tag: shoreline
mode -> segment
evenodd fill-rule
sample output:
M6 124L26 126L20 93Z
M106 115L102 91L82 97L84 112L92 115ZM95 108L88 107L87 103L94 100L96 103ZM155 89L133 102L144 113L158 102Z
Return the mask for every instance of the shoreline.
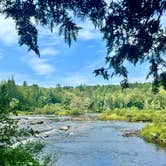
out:
M146 132L146 127L151 124L150 123L143 121L128 121L123 119L109 120L101 120L100 118L101 114L95 114L95 116L92 115L94 114L86 114L78 116L72 116L46 115L40 114L42 115L22 115L14 116L15 119L18 119L22 121L23 125L23 127L27 126L31 127L36 130L35 126L36 127L39 128L39 133L37 136L37 138L44 138L49 137L50 134L56 132L60 130L58 128L54 128L51 126L47 124L51 123L50 124L54 122L63 122L70 121L68 122L81 121L96 121L94 122L101 121L111 121L109 122L116 121L122 121L130 123L136 122L140 122L147 123L147 125L140 130L136 132L137 131L127 131L125 134L125 132L121 135L128 137L134 136L138 136L145 140L145 141L158 145L162 147L166 147L166 142L163 143L162 141L158 140L158 138L155 138L155 133L153 134L151 138L150 139L150 135L147 139L147 136L146 138L147 132L145 136L143 133L144 129ZM44 123L46 128L43 130L40 129L40 122L42 126L43 122ZM151 134L150 132L149 135Z

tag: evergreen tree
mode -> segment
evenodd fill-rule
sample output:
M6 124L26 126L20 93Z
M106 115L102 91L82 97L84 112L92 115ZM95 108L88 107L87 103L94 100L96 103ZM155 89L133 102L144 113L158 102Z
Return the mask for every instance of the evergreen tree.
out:
M115 75L119 75L125 78L120 84L124 87L128 87L128 72L125 63L127 61L134 65L139 63L148 62L150 67L147 77L152 76L153 78L153 90L156 91L161 83L166 89L166 63L164 58L166 47L166 34L165 25L161 25L161 21L166 12L166 0L119 0L121 1L111 0L108 4L103 0L67 0L63 1L55 0L28 0L24 1L20 0L0 0L1 11L0 12L8 18L9 17L15 21L17 31L19 38L19 43L22 47L23 44L27 45L29 50L33 50L38 55L40 55L38 44L38 34L37 25L46 26L50 27L52 32L54 27L57 27L59 31L59 35L63 36L66 43L70 46L72 41L76 41L80 27L76 24L75 20L83 20L87 19L91 20L95 27L98 28L101 33L106 44L107 51L106 60L107 66L93 71L97 75L101 75L106 79ZM35 20L37 24L32 24L32 18ZM113 73L109 73L110 69L113 69Z

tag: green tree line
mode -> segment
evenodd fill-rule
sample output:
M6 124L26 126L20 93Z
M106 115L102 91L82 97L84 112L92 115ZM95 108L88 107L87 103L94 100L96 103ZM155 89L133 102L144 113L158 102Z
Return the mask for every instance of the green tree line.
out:
M151 83L136 83L130 84L130 88L122 89L120 85L103 85L89 86L81 85L76 87L68 86L63 87L59 84L53 88L48 88L40 87L36 84L28 85L25 80L22 85L16 85L16 84L13 78L6 81L1 81L0 86L0 108L1 112L6 111L10 112L15 110L22 111L28 111L32 112L38 109L39 111L41 108L50 109L56 109L57 111L68 110L73 110L79 113L88 112L101 112L105 110L124 109L128 109L132 108L136 109L140 109L162 110L166 108L166 91L160 86L159 93L155 94L151 91L152 86Z

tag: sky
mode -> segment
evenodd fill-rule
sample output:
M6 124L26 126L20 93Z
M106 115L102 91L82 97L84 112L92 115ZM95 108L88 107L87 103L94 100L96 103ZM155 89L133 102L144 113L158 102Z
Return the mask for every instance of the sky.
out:
M115 77L107 81L100 77L96 77L93 73L94 70L101 67L105 65L105 59L106 51L105 44L100 33L96 30L94 28L90 21L86 20L85 22L80 24L83 28L79 33L77 41L73 43L70 48L64 43L63 37L59 37L56 28L52 34L47 27L38 27L39 33L39 38L38 42L41 55L40 58L31 51L29 53L26 46L20 47L18 44L18 37L15 29L15 25L12 19L5 19L1 14L0 16L0 80L7 80L13 76L15 80L18 84L22 84L24 80L29 84L38 84L45 87L53 87L60 83L63 86L76 86L82 84L90 85L105 84L119 84L122 78ZM148 69L148 65L138 65L135 67L130 64L127 65L129 72L129 82L143 82L147 81L146 76ZM166 22L166 18L162 21Z

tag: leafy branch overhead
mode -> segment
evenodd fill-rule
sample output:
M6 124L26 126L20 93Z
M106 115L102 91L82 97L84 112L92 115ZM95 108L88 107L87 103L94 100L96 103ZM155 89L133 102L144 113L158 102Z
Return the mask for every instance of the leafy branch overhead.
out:
M106 79L115 75L118 75L124 77L121 85L128 86L128 72L125 66L126 62L128 62L134 65L145 62L149 64L150 68L147 77L152 76L154 80L154 87L158 87L161 83L166 89L166 35L165 25L161 24L162 17L166 14L166 0L136 0L138 1L130 0L112 0L108 3L103 0L0 0L1 9L1 13L8 17L12 18L16 24L16 28L19 38L19 44L22 45L24 44L28 46L29 50L33 50L38 55L40 55L38 44L38 34L37 25L46 26L50 27L52 31L54 27L58 27L60 35L64 36L65 42L70 46L77 38L79 30L81 29L74 20L85 20L86 18L90 19L96 28L98 28L101 33L106 44L107 51L106 60L106 67L103 67L94 71L95 75L102 75ZM33 18L37 24L31 23ZM113 68L113 72L108 72Z

